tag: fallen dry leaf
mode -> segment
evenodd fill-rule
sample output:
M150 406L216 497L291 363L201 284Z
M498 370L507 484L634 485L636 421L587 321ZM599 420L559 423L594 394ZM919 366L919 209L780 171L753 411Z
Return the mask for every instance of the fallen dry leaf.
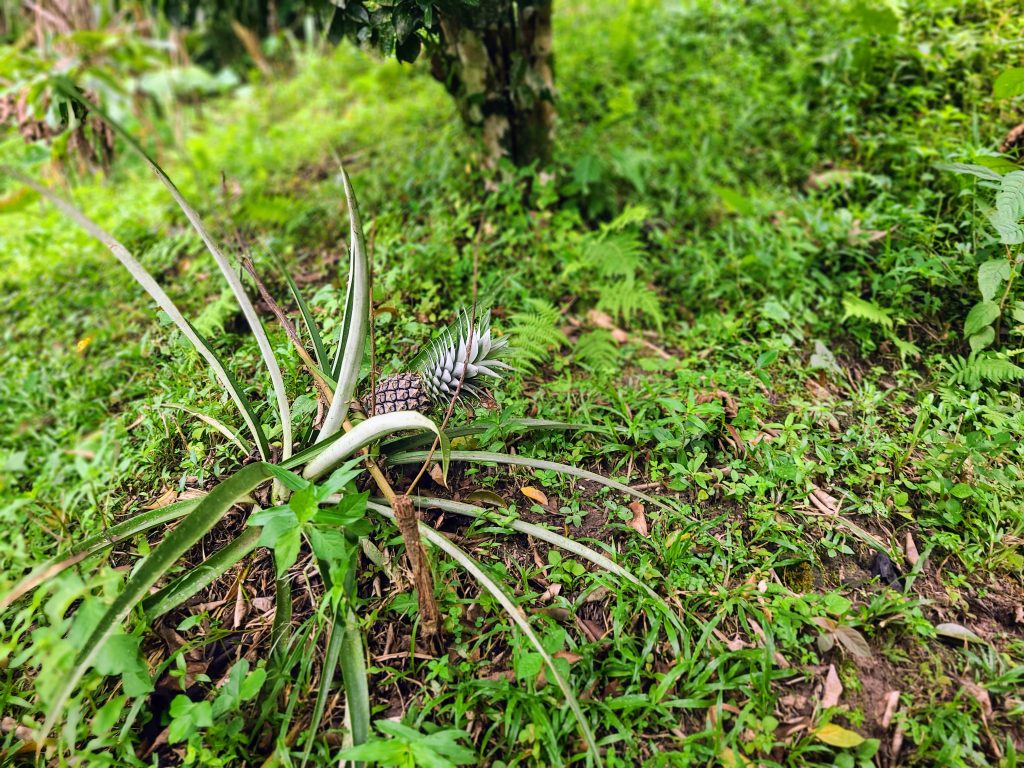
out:
M435 483L445 488L448 488L447 482L440 464L435 462L431 464L428 471L431 478Z
M844 648L848 652L852 655L864 659L871 658L872 654L869 646L863 635L857 630L851 627L844 625L839 625L834 634L835 638Z
M643 503L639 501L635 501L629 504L629 508L633 513L633 518L626 524L635 530L641 535L645 537L649 537L649 531Z
M993 713L991 699L987 690L971 680L961 680L962 687L965 692L979 704L983 721L987 725Z
M580 655L569 651L561 650L551 655L555 658L565 659L571 665L584 658ZM537 675L536 684L537 688L542 687L547 684L546 671L543 667Z
M964 642L984 643L984 640L971 630L959 624L953 623L942 623L935 626L936 633L941 637Z
M879 724L883 730L888 730L899 703L900 693L899 689L888 692L882 701L884 705L881 716L878 719Z
M540 490L534 487L529 486L525 486L520 489L523 495L543 506L547 506L549 503L548 497Z
M697 404L705 404L713 402L716 400L721 400L725 414L730 418L735 418L738 413L738 405L736 399L727 391L719 389L701 391L697 393L696 400Z
M560 593L562 585L558 583L551 583L540 596L538 599L541 603L547 603Z
M808 501L821 513L829 515L836 515L839 510L839 502L837 499L815 485L808 497Z
M168 488L163 494L153 501L148 504L143 506L143 509L151 510L165 507L173 503L178 499L178 492L172 488Z
M905 556L909 564L912 566L916 565L919 559L919 554L912 534L908 531L906 534L904 550Z
M838 705L840 697L843 691L843 687L834 666L830 664L827 674L821 699L821 705L824 710Z
M818 728L814 734L819 740L829 745L844 748L850 748L857 747L865 741L864 737L857 733L832 723L829 723Z
M620 344L628 341L629 337L628 333L615 325L610 315L592 308L587 314L587 320L597 327L610 332L614 340Z
M809 393L815 400L822 401L828 401L833 399L833 395L830 390L814 379L810 378L805 380L805 387Z

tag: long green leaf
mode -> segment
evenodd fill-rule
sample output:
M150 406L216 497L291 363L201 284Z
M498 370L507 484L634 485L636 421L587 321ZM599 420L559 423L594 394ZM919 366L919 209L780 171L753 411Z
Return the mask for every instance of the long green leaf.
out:
M549 529L517 518L508 519L492 511L464 503L437 498L415 496L410 498L417 507L438 509L477 519L484 519L508 527L515 531L547 542L588 560L603 569L630 582L645 591L651 597L660 600L657 594L646 584L629 571L598 551Z
M364 744L370 736L370 703L366 662L362 631L355 613L348 607L345 619L345 629L340 660L346 695L347 709L351 726L352 740L355 745Z
M198 214L183 197L177 187L158 164L122 126L97 105L87 98L68 77L58 76L54 81L58 89L87 107L111 126L143 159L171 195L201 238L216 262L231 289L256 340L273 385L282 426L283 456L288 459L292 450L292 431L289 401L280 368L264 328L238 274L210 236Z
M180 605L216 580L256 548L262 531L258 528L249 528L199 565L191 569L159 591L143 600L141 606L146 615L151 619L162 615Z
M104 644L140 601L148 594L150 589L188 549L198 542L235 504L272 476L267 463L259 462L247 466L212 489L209 493L181 523L174 528L143 562L105 613L79 653L69 674L53 700L38 743L43 744L62 715L67 701Z
M161 406L167 408L181 410L197 418L215 429L230 442L237 446L244 456L248 456L251 451L250 447L243 443L240 437L228 427L220 421L198 410L179 404L168 403Z
M308 732L308 736L301 763L301 768L306 765L324 713L337 666L344 642L346 629L335 613L332 617L332 622L326 650L321 667L319 686Z
M305 326L314 348L314 356L320 369L319 373L334 387L335 383L327 354L317 325L311 311L302 294L282 259L276 258L279 269L283 274L292 295L298 307Z
M359 423L354 428L332 443L324 452L317 456L306 465L303 475L306 479L314 480L332 469L342 461L350 457L356 450L385 435L400 431L414 429L428 429L439 435L439 430L433 421L419 413L411 411L402 411L377 415Z
M578 477L592 481L643 500L667 510L672 511L670 506L650 496L602 475L569 465L538 459L494 452L476 451L464 451L454 450L450 457L452 461L461 461L502 464L528 467L546 470ZM394 465L423 463L429 452L417 451L399 453L388 457L388 462Z
M8 175L36 191L96 239L103 243L164 312L168 315L182 333L212 368L223 386L237 406L264 459L270 455L266 438L247 399L235 379L227 370L210 345L185 318L178 308L150 274L130 253L122 244L70 203L29 177L8 166L0 166L0 172Z
M271 633L271 657L279 662L284 659L287 646L291 639L291 623L293 614L292 593L292 586L287 573L275 579L275 611Z
M349 276L346 300L346 312L343 322L342 332L332 371L337 383L334 395L316 442L324 440L340 430L346 417L349 403L354 393L362 363L368 334L370 329L370 288L369 267L358 204L347 173L342 167L341 172L350 219L350 253Z
M684 623L670 605L650 587L628 570L594 549L542 526L536 525L517 518L510 518L482 508L460 502L430 497L414 496L410 498L416 506L422 508L433 508L477 519L483 519L546 542L585 559L614 575L622 578L638 587L656 602L676 631L686 637L688 633ZM673 649L677 655L680 651L678 642L672 641ZM384 503L385 499L373 498L375 503Z
M608 428L600 426L530 418L513 419L503 425L508 431L521 432L549 430L553 431L612 432ZM384 441L381 445L382 452L389 454L415 449L431 445L434 438L432 434L422 433ZM446 433L450 439L481 434L497 426L496 422L477 420L472 424L446 429Z
M419 522L420 533L429 541L450 556L482 585L501 605L511 620L516 624L543 659L550 675L561 690L575 716L589 751L595 763L599 767L603 765L594 735L574 693L555 665L554 660L541 643L519 607L484 570L476 560L438 531L425 523ZM368 507L389 519L394 520L394 513L389 507L368 501Z
M184 516L193 510L200 502L200 497L174 503L161 508L142 513L109 528L104 532L89 538L72 547L67 553L40 564L0 598L0 611L5 609L23 595L33 590L41 584L55 577L66 569L115 545L125 539Z

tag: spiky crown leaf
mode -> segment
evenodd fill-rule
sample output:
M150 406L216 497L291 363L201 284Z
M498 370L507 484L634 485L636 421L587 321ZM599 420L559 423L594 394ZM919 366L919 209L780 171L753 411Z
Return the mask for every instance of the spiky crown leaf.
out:
M490 310L478 312L475 321L467 310L463 309L455 322L424 347L412 362L412 369L420 375L427 393L436 404L448 403L462 380L460 393L479 398L482 384L481 376L491 377L496 381L501 379L501 370L512 370L511 366L501 360L511 352L506 338L492 338L490 326Z

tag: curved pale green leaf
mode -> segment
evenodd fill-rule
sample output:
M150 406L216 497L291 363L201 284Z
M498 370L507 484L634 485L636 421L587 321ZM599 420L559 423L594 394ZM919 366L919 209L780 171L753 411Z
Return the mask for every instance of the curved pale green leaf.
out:
M193 209L160 166L125 129L97 105L88 99L68 78L61 76L55 79L56 86L70 97L82 103L111 126L143 159L171 195L202 240L213 257L230 287L256 340L273 385L282 426L283 456L288 459L292 450L292 433L289 402L282 375L272 347L254 307L246 292L238 274L210 236L197 212Z
M240 438L236 433L220 421L197 410L180 404L169 404L163 404L162 407L181 410L197 418L215 429L221 434L230 442L237 446L242 452L245 457L252 451Z
M450 457L451 461L461 461L502 464L535 468L569 475L589 480L638 498L665 509L672 510L668 505L646 494L599 474L565 464L544 460L493 452L453 450ZM388 457L388 462L396 465L421 463L427 458L427 452L417 451L399 453Z
M440 433L433 421L419 413L411 411L402 411L394 413L381 414L362 421L351 430L335 441L322 453L310 461L302 474L307 479L314 480L332 469L338 464L348 458L358 449L385 435L399 431L415 429L429 429L436 435Z
M191 568L180 577L156 593L143 600L141 605L144 612L151 619L162 615L180 605L216 580L256 548L261 534L261 528L249 528L198 566Z
M293 298L297 305L313 346L315 359L320 369L319 373L333 386L335 384L324 344L317 325L311 311L300 290L281 258L275 258L279 269L283 274Z
M31 188L44 197L93 237L103 243L173 322L214 371L223 386L237 406L259 448L261 456L265 459L270 455L266 438L247 399L235 379L227 370L207 341L197 332L155 280L121 243L90 219L73 205L34 180L7 166L0 166L0 171Z
M501 605L509 617L519 628L544 661L549 674L555 681L577 719L578 724L591 756L598 767L603 765L595 737L575 695L568 683L562 676L550 655L541 643L522 611L516 604L484 570L476 560L438 531L430 526L420 522L419 527L421 534L429 541L451 557L481 584ZM367 507L394 521L394 513L389 507L370 502Z
M293 614L292 593L292 586L287 574L275 579L275 611L271 633L271 655L278 660L284 658L291 634L291 622Z
M77 544L66 553L39 565L0 598L0 612L23 595L33 590L46 581L85 559L112 547L125 539L186 515L198 505L201 499L197 498L178 502L139 514Z
M101 619L75 659L72 669L51 703L49 713L43 726L39 744L43 744L62 715L65 705L84 674L115 630L128 616L133 608L148 594L150 589L188 549L198 542L235 504L272 476L266 463L258 462L247 466L212 489L186 518L174 528L142 563Z
M319 686L313 712L308 730L308 736L300 767L304 767L308 761L311 750L324 713L337 666L344 642L346 632L345 625L334 615L331 622L331 627L326 650L321 667Z
M342 167L341 172L350 220L350 253L349 276L346 300L346 309L341 336L332 371L337 382L335 393L316 441L322 441L340 430L345 419L358 379L370 326L370 290L369 267L358 204L347 173Z
M370 732L370 703L366 662L362 631L355 613L349 608L346 612L344 633L340 659L353 744L358 745L366 742Z
M622 578L641 589L658 604L678 632L686 634L685 626L674 610L651 588L628 570L594 549L542 526L536 525L514 517L507 517L495 512L465 503L432 497L414 496L410 498L417 507L432 508L477 519L484 519L509 528L517 532L539 539L589 561L612 574ZM384 499L374 498L375 503L384 503ZM677 644L673 643L674 649L678 654Z

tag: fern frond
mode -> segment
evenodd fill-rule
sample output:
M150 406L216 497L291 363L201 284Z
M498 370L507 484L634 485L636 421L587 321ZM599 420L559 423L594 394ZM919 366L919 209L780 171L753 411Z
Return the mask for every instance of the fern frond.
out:
M518 367L525 370L532 370L549 359L552 352L569 342L567 338L560 328L561 322L561 311L550 303L540 299L530 299L527 303L529 310L511 314L508 335L517 355Z
M594 269L603 277L634 277L641 266L641 260L643 255L642 244L634 233L624 232L617 232L589 239L585 246L584 260L587 266Z
M638 283L633 278L626 278L617 282L600 286L597 308L628 324L632 322L635 317L640 316L653 323L660 329L664 320L658 295L646 285Z
M195 329L208 339L224 335L226 322L238 312L238 305L230 288L225 288L218 298L206 305L193 323Z
M580 335L574 349L574 356L578 364L587 369L596 372L612 371L619 365L619 349L610 332L602 329L597 329Z
M1024 368L1018 366L1007 359L994 353L989 353L966 359L960 356L952 356L946 365L951 374L950 379L952 383L961 385L973 389L979 388L983 383L994 384L1000 384L1011 381L1024 379Z

